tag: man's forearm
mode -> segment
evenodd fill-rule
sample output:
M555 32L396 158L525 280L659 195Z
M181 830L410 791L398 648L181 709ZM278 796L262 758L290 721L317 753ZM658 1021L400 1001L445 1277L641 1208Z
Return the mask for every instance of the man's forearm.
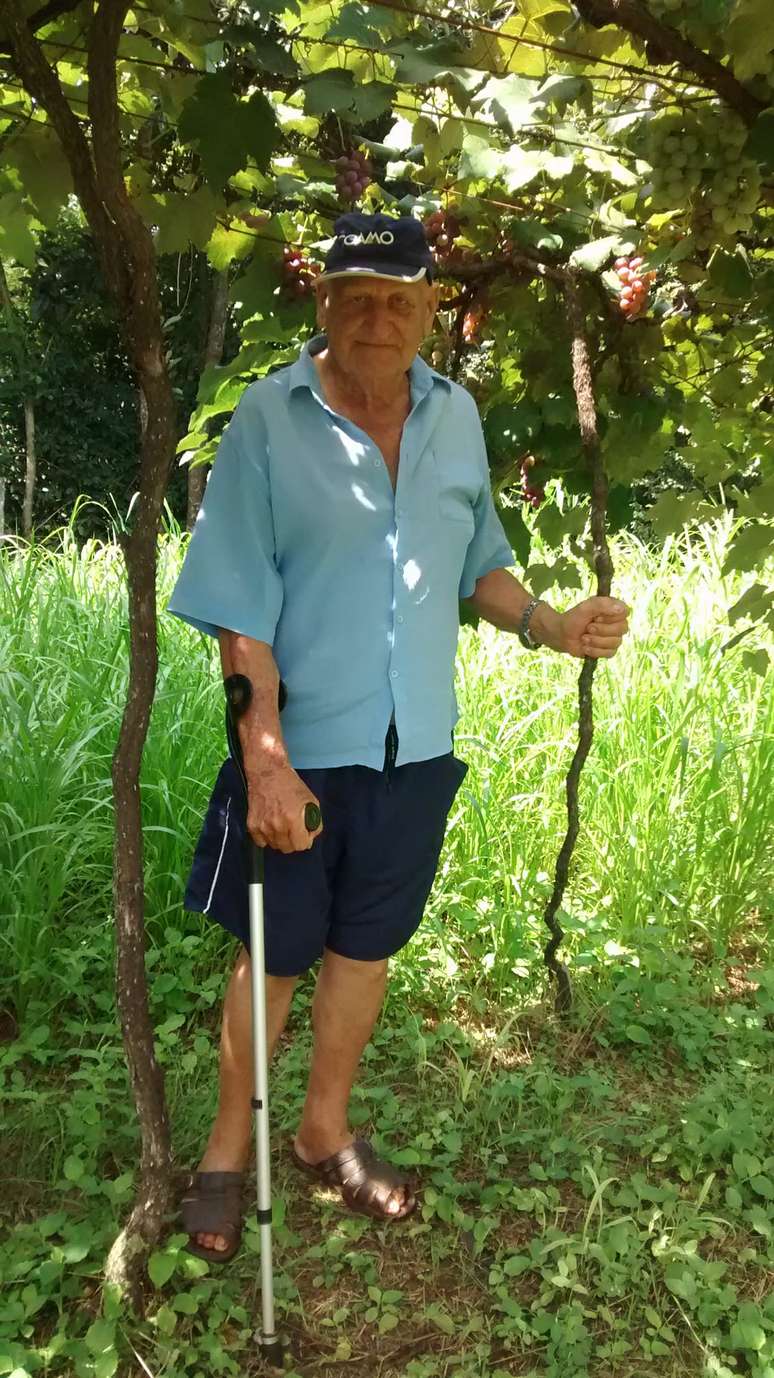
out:
M288 764L288 755L280 728L278 700L279 688L279 673L269 644L221 628L219 635L221 658L224 678L235 673L245 675L251 682L252 696L249 708L239 722L239 733L243 751L246 776L250 777L268 766Z
M513 632L518 631L523 613L533 595L518 582L507 570L501 568L491 571L478 580L474 594L466 601L480 617L502 630ZM562 650L560 631L560 614L541 601L532 614L529 625L530 634L542 644L557 650Z

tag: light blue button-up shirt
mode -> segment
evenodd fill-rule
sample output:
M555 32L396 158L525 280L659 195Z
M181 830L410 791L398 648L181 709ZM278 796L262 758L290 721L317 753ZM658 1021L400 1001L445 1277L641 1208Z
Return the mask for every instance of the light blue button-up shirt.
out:
M296 362L248 386L223 436L169 610L207 634L226 628L269 644L288 692L281 727L293 768L315 768L359 764L382 770L386 730L394 712L399 742L397 765L447 753L458 711L454 690L454 666L459 627L458 598L473 595L478 577L515 561L492 501L486 452L477 409L470 395L416 358L410 368L411 410L403 428L395 492L381 451L362 429L327 406L312 355L326 344L320 335L306 346Z

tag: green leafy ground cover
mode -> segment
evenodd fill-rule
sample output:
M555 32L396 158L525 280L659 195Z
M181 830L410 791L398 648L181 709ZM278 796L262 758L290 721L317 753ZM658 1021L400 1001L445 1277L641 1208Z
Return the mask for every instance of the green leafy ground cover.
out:
M542 979L540 916L563 826L563 777L574 740L576 663L530 655L490 628L460 634L458 751L472 766L450 822L444 856L421 936L395 964L390 996L353 1098L352 1121L422 1181L421 1211L398 1228L352 1217L293 1170L287 1149L303 1097L311 981L302 982L273 1072L278 1311L295 1353L293 1373L326 1378L499 1378L532 1374L603 1378L774 1376L774 1058L774 959L772 955L774 706L769 675L756 674L745 648L768 649L756 634L724 654L726 608L744 591L741 575L721 572L730 529L723 523L652 551L629 536L616 538L616 591L634 607L630 642L596 677L596 740L581 788L582 830L564 915L578 998L570 1024L556 1024ZM126 654L119 556L110 546L7 552L1 571L0 739L3 983L0 1373L187 1378L258 1372L252 1333L258 1310L257 1234L249 1227L239 1260L221 1272L185 1255L176 1225L150 1261L146 1319L132 1317L100 1285L102 1264L131 1195L137 1139L112 997L109 770ZM232 952L229 941L179 907L185 871L222 744L222 707L208 647L185 628L163 618L162 675L145 766L149 955L154 1015L183 1181L205 1138L214 1103L219 1005ZM167 587L180 557L172 537L162 549Z

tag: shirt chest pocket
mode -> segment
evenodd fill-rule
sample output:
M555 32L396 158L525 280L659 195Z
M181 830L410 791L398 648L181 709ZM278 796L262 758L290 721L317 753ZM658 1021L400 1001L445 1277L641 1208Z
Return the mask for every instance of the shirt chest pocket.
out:
M477 474L472 465L468 466L458 457L449 460L434 450L433 455L433 468L437 510L441 523L445 529L453 531L457 536L466 534L468 543L472 538L475 530L475 518L474 507L477 496Z

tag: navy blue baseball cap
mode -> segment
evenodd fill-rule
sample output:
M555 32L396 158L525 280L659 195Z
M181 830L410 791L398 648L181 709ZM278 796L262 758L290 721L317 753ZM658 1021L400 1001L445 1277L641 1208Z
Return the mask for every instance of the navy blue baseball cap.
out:
M318 281L357 274L407 281L433 280L434 261L421 221L410 216L394 218L379 213L369 215L352 211L338 218L334 225L334 242L326 257L324 270Z

